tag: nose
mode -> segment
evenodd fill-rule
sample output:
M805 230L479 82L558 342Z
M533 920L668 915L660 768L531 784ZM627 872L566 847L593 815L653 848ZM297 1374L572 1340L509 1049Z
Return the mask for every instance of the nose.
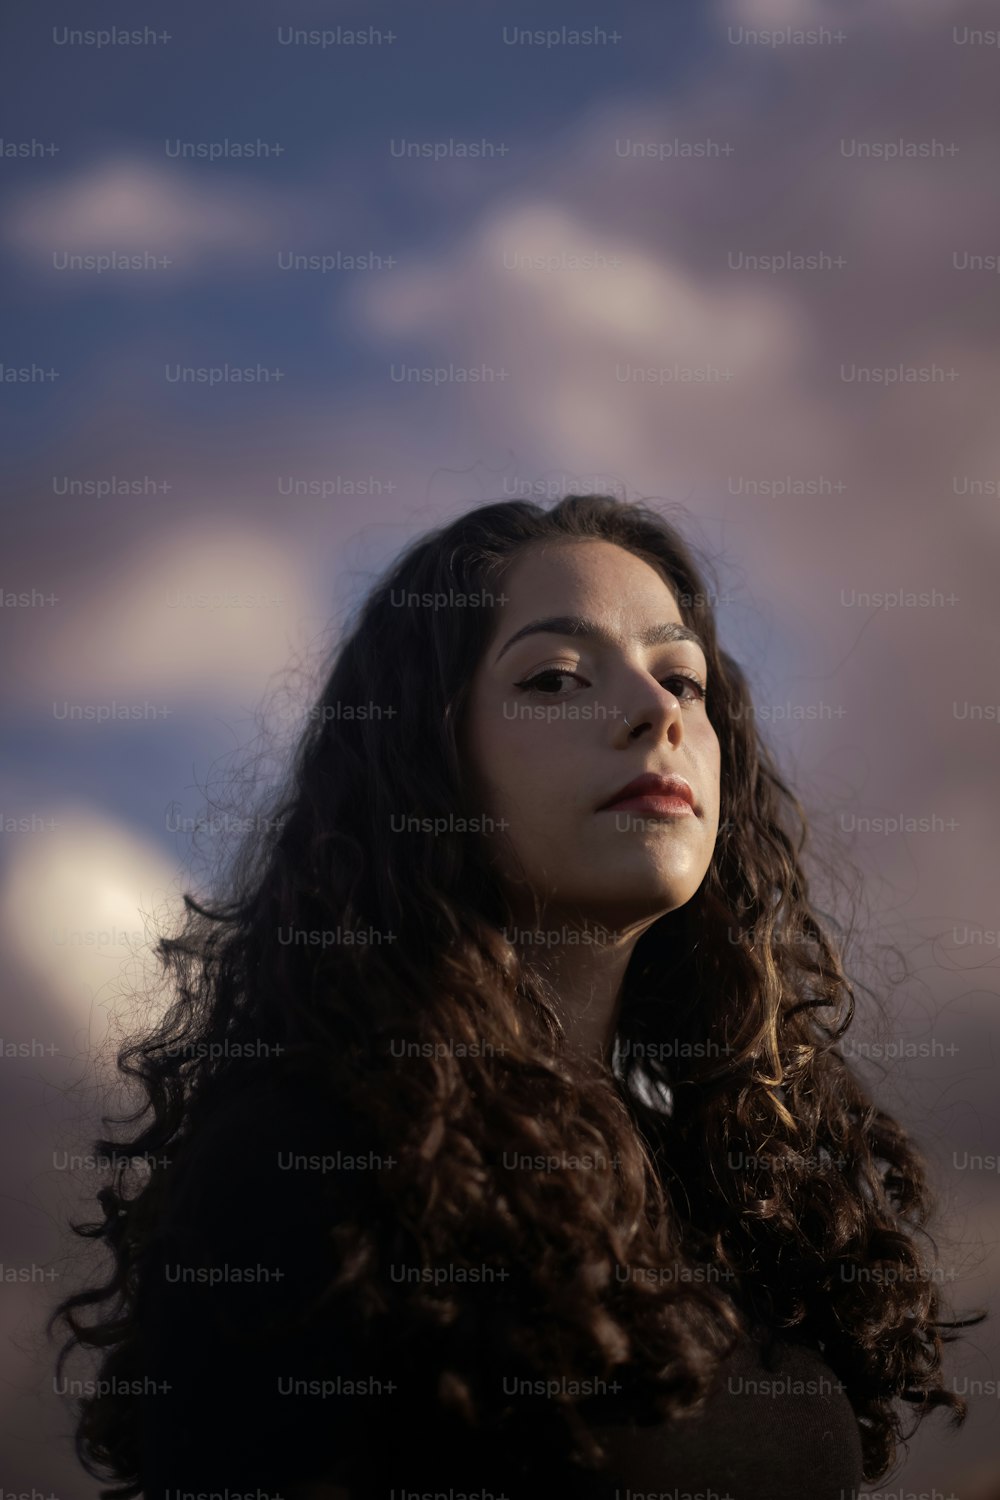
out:
M659 684L647 683L641 697L633 696L633 702L636 706L616 720L615 740L623 745L637 737L640 732L652 732L656 741L666 738L678 745L683 738L683 713L678 698Z

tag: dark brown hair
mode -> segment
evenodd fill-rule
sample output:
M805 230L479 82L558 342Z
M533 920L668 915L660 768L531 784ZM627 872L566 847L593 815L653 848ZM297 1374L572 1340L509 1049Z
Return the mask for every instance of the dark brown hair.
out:
M336 1093L374 1141L405 1167L378 1177L379 1213L360 1203L337 1285L342 1296L362 1297L392 1330L434 1329L422 1352L443 1403L473 1427L497 1415L481 1373L488 1366L582 1379L626 1369L667 1417L700 1400L743 1324L731 1291L769 1323L814 1340L845 1387L860 1424L867 1481L883 1475L895 1460L902 1401L920 1418L939 1404L964 1421L966 1404L941 1381L942 1326L932 1264L920 1245L933 1204L921 1155L898 1122L874 1103L837 1046L856 1010L841 943L814 907L803 865L807 820L760 734L742 667L718 645L713 599L683 535L654 509L603 495L568 495L548 510L526 501L485 504L415 541L372 589L337 651L295 752L291 777L244 840L211 902L187 896L183 931L158 943L174 999L160 1026L121 1049L117 1066L144 1091L129 1138L94 1143L119 1162L99 1196L104 1221L73 1228L106 1244L112 1259L105 1284L64 1298L52 1315L70 1326L58 1369L76 1344L102 1350L102 1377L138 1375L134 1269L180 1144L197 1149L197 1123L264 1064L237 1055L240 1040L281 1046L281 1067ZM626 977L616 1066L595 1075L569 1054L550 996L505 935L513 924L482 836L468 833L453 815L477 816L459 746L467 692L496 620L491 603L521 549L544 539L611 541L658 569L707 651L710 717L721 746L720 832L709 871L692 900L655 923L636 944ZM93 1394L79 1405L75 1447L88 1473L121 1481L108 1495L135 1497L141 1484L137 1405L130 1396ZM490 1262L520 1268L523 1296L490 1321L459 1286L389 1285L377 1249L378 1224L388 1224L414 1264ZM504 1169L502 1152L615 1156L617 1170L555 1173ZM392 932L394 942L309 948L280 942L283 929ZM584 1458L601 1456L570 1395L552 1402L553 1422ZM388 820L400 808L445 821L424 837L392 837ZM429 1043L422 1055L392 1056L388 1035ZM371 704L393 709L389 718L342 711ZM704 1267L705 1276L662 1276L662 1268Z

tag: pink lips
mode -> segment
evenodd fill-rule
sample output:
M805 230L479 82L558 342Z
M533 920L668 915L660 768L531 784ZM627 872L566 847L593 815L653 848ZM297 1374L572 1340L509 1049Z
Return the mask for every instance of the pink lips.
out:
M679 815L691 814L695 811L693 790L684 778L674 774L664 776L654 773L647 773L634 779L617 792L597 810L615 809L649 815Z
M693 816L693 808L686 799L679 797L646 796L626 799L614 804L611 810L629 812L649 817L673 815Z

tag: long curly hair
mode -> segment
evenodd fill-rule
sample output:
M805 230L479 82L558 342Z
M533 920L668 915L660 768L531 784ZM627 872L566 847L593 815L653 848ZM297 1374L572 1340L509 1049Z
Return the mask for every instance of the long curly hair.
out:
M513 1366L562 1383L625 1372L665 1419L697 1409L745 1325L739 1305L794 1337L813 1339L845 1388L860 1426L866 1481L881 1477L931 1407L946 1406L959 1426L967 1406L942 1383L942 1329L967 1325L943 1321L926 1223L936 1208L924 1160L900 1123L875 1104L838 1047L857 1004L835 925L815 909L803 863L808 821L760 733L743 669L719 644L706 563L659 510L604 494L565 495L549 509L517 500L478 507L411 543L368 593L336 648L283 784L266 796L209 902L186 894L182 928L156 945L172 999L156 1029L121 1046L116 1066L144 1101L130 1114L102 1118L129 1131L94 1142L115 1163L99 1194L103 1221L71 1226L112 1253L106 1280L61 1300L48 1322L68 1325L58 1370L76 1345L101 1351L99 1390L76 1406L75 1451L89 1475L118 1482L104 1497L139 1495L142 1472L137 1405L120 1383L139 1373L135 1273L181 1145L197 1152L199 1122L261 1072L278 1067L330 1090L403 1170L382 1173L339 1230L346 1248L335 1288L401 1342L419 1329L424 1374L443 1410L476 1428L502 1415L483 1372ZM657 568L708 653L709 715L721 745L720 829L710 868L694 897L643 933L628 963L613 1064L596 1070L568 1048L551 991L506 935L516 924L477 825L460 735L470 684L495 623L494 601L510 565L533 542L596 538L622 547ZM381 1229L414 1265L491 1263L520 1269L499 1317L461 1287L389 1283ZM604 1456L571 1394L551 1401L552 1427L585 1463ZM613 1171L509 1170L507 1152L614 1159ZM288 943L287 931L392 933L391 942ZM433 828L424 836L390 837L390 817L400 808L420 809ZM913 1407L913 1430L903 1434L899 1402ZM388 1037L415 1041L400 1057Z

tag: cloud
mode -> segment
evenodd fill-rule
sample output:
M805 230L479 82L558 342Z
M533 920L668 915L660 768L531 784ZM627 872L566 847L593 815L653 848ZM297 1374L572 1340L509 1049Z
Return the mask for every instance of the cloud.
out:
M827 404L817 405L800 379L809 350L809 322L795 302L772 284L755 287L693 271L680 259L656 253L627 229L566 204L524 199L507 202L484 217L446 257L395 275L392 282L362 288L355 307L368 332L398 364L428 362L406 353L416 343L462 365L487 365L502 370L491 383L468 387L470 404L484 425L502 423L543 452L571 455L575 468L632 471L643 453L659 447L661 485L683 491L697 483L702 454L762 449L777 405L790 456L804 462L840 435ZM593 268L571 266L589 256Z
M101 557L85 585L77 572L70 584L71 592L35 630L25 648L24 692L51 707L53 699L93 705L115 698L170 707L200 699L229 708L248 694L256 701L271 673L286 667L304 621L323 622L327 602L319 597L305 558L262 527L194 517L146 538L141 546L115 557L112 570Z
M102 159L49 185L31 188L14 199L0 230L5 242L26 257L47 260L55 250L76 254L152 252L176 258L180 263L172 271L192 270L221 259L228 265L256 252L274 240L274 209L269 193L215 174L201 178L135 155L121 154Z
M901 21L911 28L935 23L935 12L948 13L962 8L966 0L927 0L917 8L906 0L889 0L877 7L867 6L860 0L848 3L844 0L719 0L706 13L719 24L774 30L782 28L807 29L824 26L834 31L845 30L855 37L863 30L877 29L889 22L896 26Z
M364 332L397 363L501 366L507 378L449 391L462 413L462 450L496 452L499 435L537 468L624 475L634 491L665 495L740 521L763 510L726 494L730 477L827 479L842 486L829 502L783 509L780 525L747 533L760 565L795 581L807 522L830 548L830 568L864 569L846 521L863 520L872 557L888 551L911 577L941 572L945 557L928 530L906 525L915 503L934 507L974 456L996 478L987 406L1000 376L1000 310L985 274L952 268L952 251L994 252L1000 224L982 146L982 124L992 110L995 82L984 49L951 45L952 6L941 5L934 25L905 9L878 23L859 8L850 23L864 27L854 56L844 46L720 47L686 89L661 99L606 100L537 152L520 196L491 201L482 216L435 254L355 290L354 310ZM803 23L819 18L819 0L745 0L712 10L717 23L739 11L745 21ZM959 371L952 382L853 384L841 371L898 366ZM828 257L830 264L775 274L737 261L783 254ZM902 138L939 154L897 159L844 152L841 142L892 146ZM674 145L709 141L735 148L713 160L670 155ZM997 515L973 497L959 508L976 529L996 533ZM663 157L619 154L622 141L664 146ZM677 378L708 366L734 372L711 381ZM590 270L565 264L589 253L598 261ZM429 399L420 419L434 420Z
M51 1032L61 1051L96 1052L104 1042L126 987L142 973L153 989L160 969L152 953L157 923L165 922L170 930L182 911L176 869L159 848L102 809L81 802L56 801L35 810L41 820L55 819L56 829L20 837L5 863L0 891L0 930L9 959L40 988L57 1013L41 1026L38 1010L21 1003L17 1029L25 1037Z

